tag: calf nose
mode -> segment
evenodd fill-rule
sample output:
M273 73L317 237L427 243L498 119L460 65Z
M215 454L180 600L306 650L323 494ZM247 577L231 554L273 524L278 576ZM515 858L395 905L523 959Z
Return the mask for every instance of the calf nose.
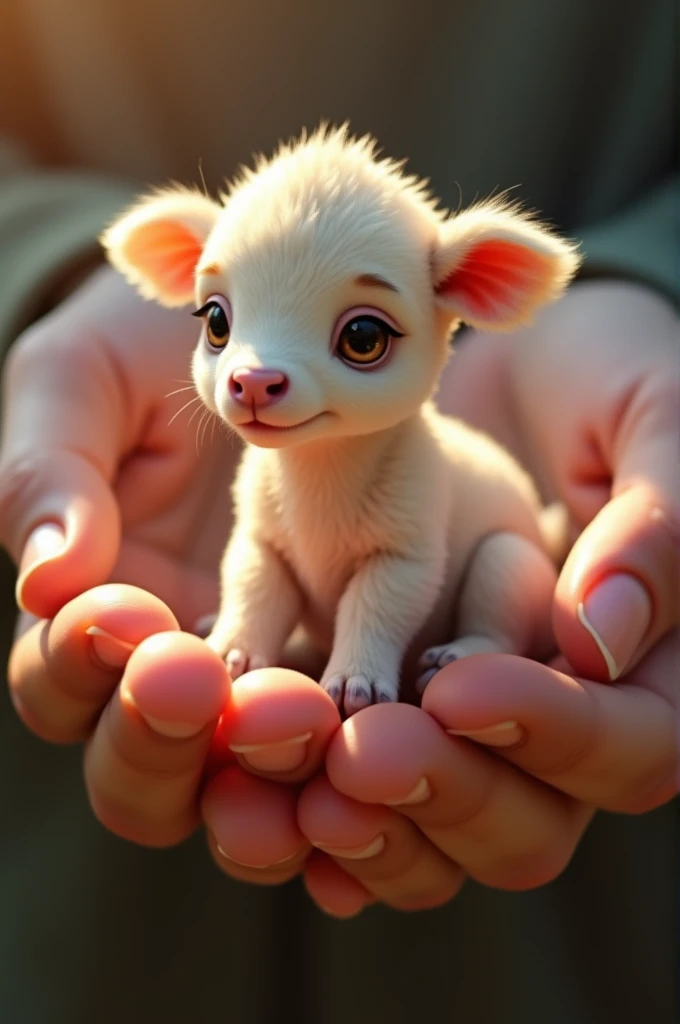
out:
M250 368L244 367L235 369L231 374L229 380L229 393L234 400L244 405L259 408L273 404L285 394L289 385L289 380L286 374L280 371L266 368Z

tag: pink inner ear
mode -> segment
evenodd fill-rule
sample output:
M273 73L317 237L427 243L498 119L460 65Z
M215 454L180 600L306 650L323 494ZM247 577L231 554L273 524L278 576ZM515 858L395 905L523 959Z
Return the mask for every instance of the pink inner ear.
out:
M191 294L193 290L195 269L203 248L202 244L183 224L172 221L159 221L145 225L138 230L128 244L128 255L132 263L144 269L145 274L160 285L166 292L177 295Z
M475 244L466 255L462 263L449 274L436 288L437 293L451 301L458 300L467 312L475 316L493 318L494 314L522 307L536 293L543 289L550 274L550 261L548 257L527 247L501 239L493 239Z

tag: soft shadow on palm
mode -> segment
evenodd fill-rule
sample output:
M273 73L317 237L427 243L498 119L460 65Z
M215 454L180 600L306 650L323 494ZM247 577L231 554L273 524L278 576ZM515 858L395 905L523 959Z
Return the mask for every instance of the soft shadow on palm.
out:
M191 631L198 618L216 611L219 597L218 570L221 556L231 528L231 482L239 448L235 440L226 436L220 425L208 427L207 436L197 438L194 424L187 425L184 443L193 453L194 466L182 473L182 481L174 481L172 461L185 463L193 456L189 452L166 453L165 494L161 494L154 513L138 517L134 492L123 485L119 496L123 523L123 534L119 558L110 581L132 584L153 593L166 603L176 616L182 628ZM150 459L141 440L139 451L129 457L124 470L140 477L140 486L144 486L144 463Z

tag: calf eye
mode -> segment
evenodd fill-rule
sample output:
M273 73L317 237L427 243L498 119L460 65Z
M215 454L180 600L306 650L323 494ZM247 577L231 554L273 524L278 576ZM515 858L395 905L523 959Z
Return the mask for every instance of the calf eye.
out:
M381 360L387 354L393 337L401 337L399 333L378 317L367 315L359 315L346 323L339 335L336 350L339 357L348 364L366 366L374 364Z
M212 349L219 350L224 349L229 340L230 326L227 314L221 304L214 300L210 300L192 315L205 319L207 340Z

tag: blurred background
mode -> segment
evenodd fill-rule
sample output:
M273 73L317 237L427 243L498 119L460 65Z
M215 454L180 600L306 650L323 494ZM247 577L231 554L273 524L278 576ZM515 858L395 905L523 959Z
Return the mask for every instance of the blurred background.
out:
M3 0L0 11L0 131L40 167L83 170L148 182L173 178L194 183L200 163L211 190L256 150L270 151L277 141L325 119L350 122L357 133L372 132L392 157L408 157L413 171L432 178L434 190L451 207L498 188L518 187L518 193L562 224L582 223L614 211L652 181L672 157L675 128L671 109L675 5L667 0L550 0L475 0L350 0L329 4L308 0ZM612 170L626 167L626 185Z

